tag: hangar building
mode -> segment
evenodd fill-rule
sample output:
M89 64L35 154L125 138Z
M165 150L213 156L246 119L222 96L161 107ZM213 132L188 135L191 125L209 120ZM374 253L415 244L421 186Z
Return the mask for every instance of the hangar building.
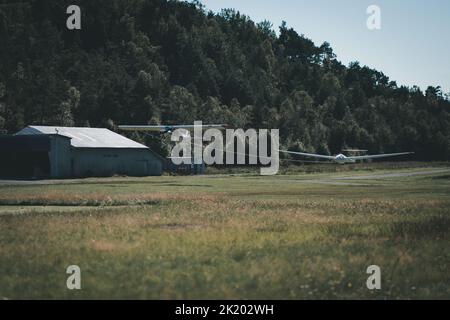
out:
M7 178L55 178L101 176L110 176L116 174L135 176L161 175L165 160L146 146L104 128L86 128L42 126L28 126L14 135L0 137L0 177Z

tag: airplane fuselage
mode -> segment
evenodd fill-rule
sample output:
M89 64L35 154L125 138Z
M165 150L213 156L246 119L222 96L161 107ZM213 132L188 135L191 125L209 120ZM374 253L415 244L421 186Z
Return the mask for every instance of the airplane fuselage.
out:
M334 161L339 164L354 163L355 163L355 160L347 158L346 156L342 154L339 154L335 156Z

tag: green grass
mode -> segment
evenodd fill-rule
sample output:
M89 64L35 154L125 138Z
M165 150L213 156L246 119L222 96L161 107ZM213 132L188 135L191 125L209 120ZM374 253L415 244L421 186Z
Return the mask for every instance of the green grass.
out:
M218 175L204 176L90 179L49 185L0 186L0 298L18 299L37 298L51 299L106 298L169 299L185 298L200 299L350 299L413 299L450 299L450 172L426 175L365 180L332 180L331 177L380 174L398 168L366 165L354 172L337 169L331 172L294 173L265 177L254 175ZM82 291L66 290L66 267L73 264L79 265L82 273ZM366 288L366 268L373 264L380 265L382 274L382 290L371 291ZM409 172L424 170L415 165L398 171Z

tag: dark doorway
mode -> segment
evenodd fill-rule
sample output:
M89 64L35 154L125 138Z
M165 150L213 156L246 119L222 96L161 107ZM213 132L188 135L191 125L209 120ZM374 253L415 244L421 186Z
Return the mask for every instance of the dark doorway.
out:
M14 152L0 152L0 178L9 178L28 179L33 178L37 179L50 177L50 164L48 152L44 151L15 152Z

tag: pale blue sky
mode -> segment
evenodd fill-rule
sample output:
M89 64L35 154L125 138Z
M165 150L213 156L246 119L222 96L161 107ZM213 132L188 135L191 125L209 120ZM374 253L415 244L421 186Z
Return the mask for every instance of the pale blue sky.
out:
M362 64L381 71L401 85L417 85L425 90L428 85L441 86L445 94L450 91L450 0L299 0L200 0L208 9L218 13L223 8L234 8L247 15L257 23L265 19L272 22L276 32L284 19L288 26L295 29L299 34L303 34L319 45L325 41L330 43L339 60L345 64L357 60ZM369 15L365 12L369 5L378 5L381 9L381 30L370 31L365 25Z

